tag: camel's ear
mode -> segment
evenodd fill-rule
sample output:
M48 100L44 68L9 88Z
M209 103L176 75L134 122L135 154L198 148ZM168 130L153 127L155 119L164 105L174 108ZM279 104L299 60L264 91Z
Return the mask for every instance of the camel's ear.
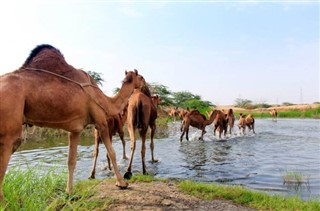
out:
M126 69L125 71L125 75L129 74L128 73Z
M136 74L137 76L138 74L138 70L134 69L134 71Z

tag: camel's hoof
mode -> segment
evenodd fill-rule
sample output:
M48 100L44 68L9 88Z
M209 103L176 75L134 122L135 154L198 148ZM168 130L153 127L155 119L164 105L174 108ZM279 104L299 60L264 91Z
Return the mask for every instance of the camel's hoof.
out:
M158 159L153 159L152 161L153 163L157 163L158 161Z
M116 185L118 188L123 189L127 189L128 185L128 183L127 182L123 182L125 183L121 185L118 181L116 184Z
M132 176L132 173L130 172L126 172L124 175L124 179L130 180Z
M87 179L92 180L90 179L95 179L95 176L92 175Z

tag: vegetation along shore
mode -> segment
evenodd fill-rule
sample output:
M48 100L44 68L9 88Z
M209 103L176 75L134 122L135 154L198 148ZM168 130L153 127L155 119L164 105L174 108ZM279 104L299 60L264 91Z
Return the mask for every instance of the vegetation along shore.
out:
M122 190L114 186L115 179L97 180L85 180L76 183L74 192L68 196L65 192L66 178L67 173L63 172L57 173L59 169L53 167L44 174L34 169L23 170L16 168L10 169L5 179L4 191L6 196L7 203L0 206L0 211L9 210L171 210L175 209L180 210L320 210L320 203L319 199L316 200L304 201L296 197L285 197L277 195L272 196L267 194L252 191L239 186L229 186L212 183L199 183L191 181L182 181L170 179L158 179L148 175L136 175L129 181L131 186L126 190Z

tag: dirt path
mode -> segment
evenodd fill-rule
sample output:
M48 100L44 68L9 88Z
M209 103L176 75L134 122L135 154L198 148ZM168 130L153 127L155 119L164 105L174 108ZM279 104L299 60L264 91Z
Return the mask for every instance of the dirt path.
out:
M107 181L101 183L98 187L99 189L97 197L103 199L112 201L112 204L106 209L109 210L119 211L130 210L158 210L156 211L165 210L204 210L231 211L235 210L240 211L244 211L253 210L253 209L237 205L229 201L220 199L208 201L199 199L195 197L183 193L179 191L174 182L152 182L148 183L142 182L130 183L129 188L125 190L121 190L114 185L114 182Z

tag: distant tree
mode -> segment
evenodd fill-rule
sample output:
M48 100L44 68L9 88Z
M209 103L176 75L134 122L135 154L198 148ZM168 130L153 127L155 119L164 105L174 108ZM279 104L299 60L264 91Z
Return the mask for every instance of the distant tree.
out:
M201 100L201 97L199 95L195 95L190 92L186 91L181 91L183 92L174 92L173 95L173 102L175 106L184 107L184 103L188 100L192 100L190 99L197 100Z
M168 106L172 105L173 104L172 93L166 86L156 83L152 83L148 84L150 90L153 95L157 95L160 96L161 100L161 105Z
M252 101L247 99L245 99L237 98L235 101L234 107L235 106L241 108L247 108L252 107Z
M102 74L103 73L99 73L92 71L87 71L88 74L95 80L98 85L102 86L102 82L104 82L104 81L101 76Z
M282 105L285 106L290 106L295 104L288 102L287 102L283 102Z

